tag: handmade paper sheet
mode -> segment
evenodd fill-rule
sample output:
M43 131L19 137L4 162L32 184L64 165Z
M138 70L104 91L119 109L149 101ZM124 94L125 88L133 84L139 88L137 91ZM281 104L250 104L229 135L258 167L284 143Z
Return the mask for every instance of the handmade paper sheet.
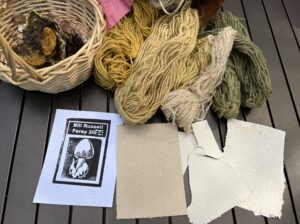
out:
M226 140L226 145L224 149L224 157L231 163L234 168L242 177L247 186L251 192L249 198L243 202L239 204L239 206L248 210L253 211L255 215L262 215L268 217L281 217L281 211L283 203L283 194L285 186L284 169L283 165L284 155L284 146L285 132L269 127L253 123L235 120L228 120L228 130Z
M188 208L188 216L191 223L198 224L204 224L210 222L248 198L249 192L242 179L234 169L230 163L224 158L218 160L199 154L197 149L190 154L188 160L190 183L192 198L191 203Z
M202 224L207 223L218 217L232 207L238 206L254 212L257 215L262 215L268 217L281 217L281 211L283 203L284 179L283 160L285 132L273 128L247 122L235 120L229 120L226 141L225 151L219 160L214 159L217 147L208 123L203 121L193 124L193 130L198 142L199 148L194 146L195 142L192 135L181 135L180 140L185 149L188 147L193 152L189 155L182 153L183 161L188 160L192 198L192 202L188 209L188 215L192 223L197 224ZM246 192L249 192L246 198ZM203 208L202 205L208 205ZM230 182L226 182L229 178Z
M149 124L131 127L123 126L118 126L117 159L117 218L121 219L144 218L182 215L186 215L186 203L179 148L177 128L171 124Z

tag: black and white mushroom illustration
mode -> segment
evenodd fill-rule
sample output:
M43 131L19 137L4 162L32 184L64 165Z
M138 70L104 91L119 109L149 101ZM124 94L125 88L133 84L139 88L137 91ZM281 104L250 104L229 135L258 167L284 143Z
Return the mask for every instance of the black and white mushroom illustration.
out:
M85 178L89 170L89 166L87 161L93 158L94 156L94 149L93 145L89 139L82 139L76 146L74 150L73 159L72 164L71 164L69 169L69 173L72 178L78 178L80 179Z

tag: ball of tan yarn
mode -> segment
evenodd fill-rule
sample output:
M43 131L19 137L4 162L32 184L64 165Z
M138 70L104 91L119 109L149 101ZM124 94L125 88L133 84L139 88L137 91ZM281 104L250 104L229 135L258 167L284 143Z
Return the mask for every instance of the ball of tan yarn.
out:
M143 42L150 34L152 26L157 17L157 10L151 7L147 0L135 0L133 4L132 11L130 14L125 17L109 31L104 41L95 58L95 80L97 84L108 90L114 90L119 86L126 81L131 73L133 63Z

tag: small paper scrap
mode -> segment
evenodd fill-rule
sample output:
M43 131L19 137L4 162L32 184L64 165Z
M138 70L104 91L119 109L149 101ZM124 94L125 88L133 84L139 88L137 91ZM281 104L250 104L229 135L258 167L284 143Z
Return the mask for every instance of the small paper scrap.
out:
M111 28L127 14L130 10L133 3L133 0L98 0L104 12L108 28Z
M199 147L203 148L202 155L203 155L211 157L216 159L220 159L223 155L215 139L211 129L206 119L192 124L193 131L197 141Z
M189 155L193 150L198 148L198 146L194 136L193 133L182 132L178 132L179 141L181 157L182 168L183 174L184 174L187 168L188 157Z

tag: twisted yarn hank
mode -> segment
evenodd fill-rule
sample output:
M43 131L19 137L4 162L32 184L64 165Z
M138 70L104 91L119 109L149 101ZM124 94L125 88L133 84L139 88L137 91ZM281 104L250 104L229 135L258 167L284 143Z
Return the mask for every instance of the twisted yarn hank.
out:
M199 18L196 10L186 7L177 14L170 16L163 16L155 22L152 32L143 44L135 61L132 73L126 82L115 91L115 102L117 111L121 114L125 123L129 125L142 124L148 121L155 113L159 107L163 97L173 89L176 83L178 76L184 72L187 59L191 54L195 47L199 28Z
M161 104L161 108L167 119L175 121L181 127L186 131L191 131L191 126L193 122L204 119L212 101L216 87L221 84L222 78L226 67L226 63L231 51L236 32L230 26L220 31L217 36L207 36L212 44L211 63L205 70L201 72L197 81L189 87L184 89L180 89L172 92L165 96Z
M270 77L264 56L260 49L252 42L246 29L237 17L233 16L230 12L222 12L211 19L208 24L206 30L207 30L206 35L217 33L219 29L227 26L231 26L238 32L235 39L232 52L228 61L222 84L219 86L213 99L212 109L220 119L222 117L227 118L233 118L237 117L241 105L248 108L254 108L262 105L269 97L272 91Z
M175 90L180 88L184 88L190 85L196 81L201 70L205 69L211 62L211 56L212 44L209 38L198 38L195 47L189 57L187 58L183 72L177 76L176 82L172 90Z
M133 63L143 42L150 34L152 26L157 17L158 13L156 9L152 8L148 2L144 0L135 0L133 4L132 13L126 16L109 31L104 41L95 58L95 80L97 84L108 90L114 90L124 82L125 82L131 73Z

